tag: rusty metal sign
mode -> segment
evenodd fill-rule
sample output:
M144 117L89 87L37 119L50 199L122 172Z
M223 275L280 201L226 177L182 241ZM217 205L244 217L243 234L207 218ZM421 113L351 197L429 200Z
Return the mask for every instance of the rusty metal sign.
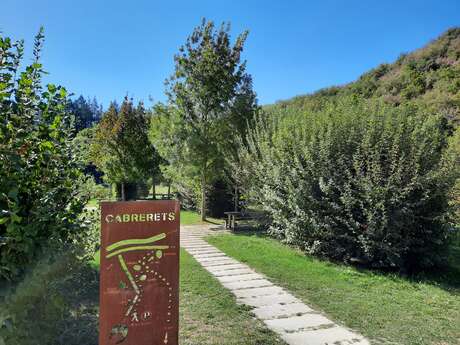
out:
M179 247L179 201L166 200L157 201L101 202L100 299L100 326L99 345L178 345Z

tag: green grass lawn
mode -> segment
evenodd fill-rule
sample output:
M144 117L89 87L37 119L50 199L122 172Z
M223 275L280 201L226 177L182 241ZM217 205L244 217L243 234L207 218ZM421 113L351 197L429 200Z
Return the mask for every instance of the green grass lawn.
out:
M168 192L168 186L166 185L162 185L160 184L155 186L155 192L158 194L167 194ZM171 194L174 193L174 190L171 188L170 192ZM150 188L150 193L153 193L152 188Z
M183 250L181 250L180 265L180 345L268 345L285 343L259 321L253 318L247 308L236 304L235 299L231 293L226 289L213 277L199 265L199 263ZM99 261L98 253L92 266L98 267Z
M223 224L223 220L219 219L211 218L208 217L206 221L204 222L201 221L201 216L197 213L198 212L181 210L180 217L180 221L181 225L189 225L210 224Z
M333 320L355 329L371 339L374 344L386 343L408 345L416 345L430 344L435 345L460 344L460 267L453 265L451 271L438 273L436 279L406 279L396 275L378 273L335 264L315 259L274 240L258 236L246 234L237 235L226 234L208 237L208 241L239 261L246 263L258 271L266 275L274 282L284 287L309 305L323 312ZM460 251L454 250L453 258L460 259Z

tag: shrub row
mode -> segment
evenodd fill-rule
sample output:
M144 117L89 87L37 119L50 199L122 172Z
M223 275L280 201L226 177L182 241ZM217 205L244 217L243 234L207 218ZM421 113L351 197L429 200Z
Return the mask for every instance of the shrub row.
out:
M437 265L444 260L449 239L449 194L458 174L458 152L448 149L448 138L453 132L443 117L431 115L413 106L393 108L379 103L364 102L355 98L324 107L322 111L312 114L284 114L260 119L240 151L237 177L254 203L258 204L270 217L270 234L302 248L307 252L337 260L382 268L413 269ZM454 136L458 142L459 135Z

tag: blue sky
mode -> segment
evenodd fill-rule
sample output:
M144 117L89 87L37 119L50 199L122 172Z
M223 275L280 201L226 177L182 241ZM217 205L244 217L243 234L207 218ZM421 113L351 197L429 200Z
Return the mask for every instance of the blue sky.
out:
M15 39L24 38L29 48L40 25L45 26L46 38L43 61L50 74L45 80L64 85L73 93L98 98L105 106L113 99L119 100L127 94L137 100L141 99L148 103L149 95L156 101L165 101L163 81L173 72L173 56L203 16L218 23L224 21L231 21L233 37L246 28L250 31L244 53L260 103L265 104L311 92L324 87L346 83L354 80L361 74L383 62L392 62L403 52L408 52L424 45L450 27L460 26L460 0L385 0L319 0L315 1L203 0L130 0L58 0L1 0L0 31Z

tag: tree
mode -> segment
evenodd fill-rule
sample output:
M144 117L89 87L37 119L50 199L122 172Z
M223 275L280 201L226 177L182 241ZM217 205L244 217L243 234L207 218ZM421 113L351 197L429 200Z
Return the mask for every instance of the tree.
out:
M166 156L170 162L170 168L183 175L200 186L201 216L204 221L206 214L206 193L210 183L223 173L225 164L225 153L234 146L235 133L244 132L248 121L252 118L257 107L255 94L252 89L252 78L246 71L246 62L241 60L241 54L248 32L246 31L239 35L232 46L230 36L230 24L223 23L220 28L216 29L213 22L203 20L201 25L196 28L175 57L175 72L166 82L166 91L169 101L169 106L164 113L167 119L164 133L158 133L160 137L159 141L165 143L174 143L177 149L173 157Z
M96 123L100 120L102 112L102 106L98 104L98 103L95 97L93 100L86 100L81 94L77 99L69 101L68 106L68 111L74 115L75 127L76 133L86 128L92 127Z
M73 131L70 114L66 111L67 107L66 91L63 87L50 84L43 88L41 79L44 72L40 59L44 37L42 28L35 39L33 62L20 74L20 64L23 57L23 41L14 43L7 37L0 36L0 217L0 277L10 279L17 277L50 243L62 245L81 240L86 234L79 218L86 201L84 197L80 197L78 187L82 177L81 170L72 148L71 137Z
M103 182L103 173L97 169L93 162L90 154L92 142L93 142L96 130L96 126L83 129L76 134L72 144L74 148L77 157L79 161L84 167L84 174L93 178L95 183L100 184Z
M135 183L146 179L155 174L158 169L158 158L155 149L148 139L148 134L149 122L144 108L141 103L136 107L133 106L132 101L126 98L119 109L115 103L112 103L97 127L90 154L92 160L96 165L100 169L104 172L108 179L113 183L121 185L121 197L124 201L126 198L125 188L127 183Z

